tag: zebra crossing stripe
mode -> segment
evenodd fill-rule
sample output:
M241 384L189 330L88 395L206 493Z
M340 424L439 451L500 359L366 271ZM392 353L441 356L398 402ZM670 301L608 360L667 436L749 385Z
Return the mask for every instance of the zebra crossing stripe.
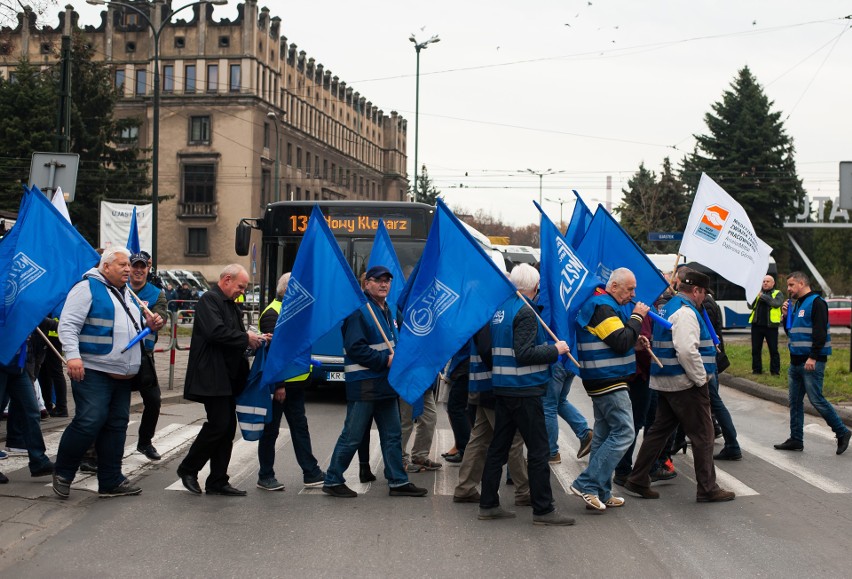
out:
M581 462L575 459L579 446L574 444L564 432L560 428L558 439L558 444L562 458L561 464L550 464L550 468L563 490L567 494L571 494L570 488L574 481L582 472L586 466L586 461Z
M760 493L721 468L715 463L716 479L718 485L727 490L735 492L738 497L759 495ZM679 470L679 474L683 475L692 482L697 484L694 474L694 457L691 445L686 455L678 455L678 459L677 463L678 467L683 465L689 467L692 471L692 476Z
M444 462L443 467L439 470L435 471L435 479L433 489L433 494L437 496L446 496L453 495L454 490L458 483L458 475L459 469L450 467L450 463ZM455 445L455 439L452 430L442 428L436 430L431 450L430 451L431 456L439 456L444 449L449 449Z

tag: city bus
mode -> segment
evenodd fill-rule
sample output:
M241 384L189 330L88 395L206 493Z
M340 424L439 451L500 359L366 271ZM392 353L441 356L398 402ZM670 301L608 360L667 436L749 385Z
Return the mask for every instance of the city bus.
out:
M251 229L258 229L261 233L260 251L256 261L259 271L259 297L262 308L274 299L277 281L282 273L291 271L313 207L318 205L354 274L359 277L366 269L380 217L384 221L401 266L407 276L422 254L436 208L422 203L366 201L283 201L268 204L262 217L254 219L244 218L237 227L235 248L238 255L247 256L250 250ZM322 363L322 367L315 369L314 381L340 382L344 381L342 336L339 326L327 334L314 345L312 357ZM393 283L404 283L402 279Z

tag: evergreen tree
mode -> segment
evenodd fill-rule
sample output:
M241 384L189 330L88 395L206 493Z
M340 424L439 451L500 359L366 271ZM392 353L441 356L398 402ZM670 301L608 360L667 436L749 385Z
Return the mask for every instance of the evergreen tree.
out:
M140 126L140 119L115 119L114 113L120 94L113 86L111 67L91 60L93 52L82 37L75 36L72 44L71 151L80 155L75 200L68 205L72 223L94 247L98 243L100 202L105 199L133 202L149 202L147 164L134 140L122 138L122 133L129 134ZM23 60L16 69L12 79L0 79L0 208L15 211L19 208L22 192L21 183L28 180L32 152L56 150L55 140L59 79L59 66L44 72Z
M426 165L422 165L421 170L417 177L417 184L416 201L422 203L434 206L441 193L434 185L429 176Z
M769 100L748 67L743 67L728 90L723 93L722 100L711 105L712 111L704 115L709 134L696 136L696 150L684 159L680 176L694 193L702 172L706 173L745 208L759 236L775 250L774 255L782 270L789 254L787 241L783 229L783 223L795 214L795 204L803 198L804 190L795 168L793 139L786 134L780 111L772 111L773 102Z
M682 232L686 224L690 206L684 185L673 172L670 159L665 157L663 164L663 172L658 180L653 171L649 171L642 162L637 172L628 182L628 188L622 190L622 201L614 210L620 217L620 223L646 253L676 253L680 242L653 242L648 240L648 233L652 231Z

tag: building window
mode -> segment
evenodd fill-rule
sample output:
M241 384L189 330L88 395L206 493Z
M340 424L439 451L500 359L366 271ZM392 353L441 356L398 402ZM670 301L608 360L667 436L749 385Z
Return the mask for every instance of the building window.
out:
M205 210L215 202L215 164L211 163L204 164L189 164L183 165L183 203L194 207L184 208L183 215L209 215L213 213Z
M185 37L180 36L176 36L174 39L174 44L175 48L180 49L186 48L185 47Z
M207 66L207 92L217 92L219 80L218 79L218 65L212 64Z
M138 130L139 130L137 126L123 128L120 132L120 142L124 144L130 144L134 143L138 141Z
M208 236L208 228L187 228L187 243L186 256L205 256L209 255Z
M306 174L309 179L311 175L311 154L308 152L306 152Z
M184 93L194 93L196 90L196 65L186 65L185 70L185 82Z
M136 69L136 80L135 95L145 95L147 91L147 69Z
M288 142L286 148L286 162L287 166L292 166L292 144Z
M315 178L319 178L320 166L319 156L315 154L314 161Z
M297 170L302 168L302 149L299 147L297 147L296 154L296 166Z
M263 169L261 177L261 208L265 208L267 204L271 202L271 176L270 171Z
M240 92L241 88L241 66L238 64L231 64L229 68L229 92Z
M323 159L323 171L322 175L323 179L328 179L329 164L327 159Z
M163 65L163 91L170 93L174 91L174 65Z
M124 90L125 81L126 73L124 69L117 69L115 72L115 87L118 91L123 92Z
M269 123L265 122L263 129L263 147L269 150L270 144L270 127Z
M301 200L301 189L300 187L296 187L296 200Z
M210 144L210 116L190 116L189 139L189 144L194 145L198 145L202 144L206 145Z
M130 27L134 27L138 25L139 15L133 12L129 12L124 15L125 17L125 26Z

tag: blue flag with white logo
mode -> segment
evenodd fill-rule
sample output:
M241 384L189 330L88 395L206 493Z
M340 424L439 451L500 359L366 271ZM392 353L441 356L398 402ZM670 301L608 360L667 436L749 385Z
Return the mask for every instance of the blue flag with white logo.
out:
M365 295L334 238L320 209L315 204L305 233L298 251L276 325L263 372L263 385L270 385L308 372L311 364L310 353L312 344L341 322L354 311L366 303Z
M538 204L534 202L541 213L540 238L541 244L540 269L540 292L538 302L543 308L541 317L559 339L566 341L572 353L576 351L576 325L574 321L578 312L584 303L594 292L599 283L598 279L578 256L568 240L562 236L553 222L547 217ZM579 371L569 359L568 366L575 374Z
M141 250L138 231L137 218L137 209L134 205L132 212L132 215L128 239L126 247L132 254L139 253Z
M79 233L51 203L37 187L25 191L18 219L9 235L4 238L0 246L0 285L4 290L4 305L0 319L0 363L9 363L28 336L44 318L65 299L72 286L81 279L83 274L99 262L100 256Z
M412 405L432 385L439 372L468 339L487 322L498 308L516 289L442 201L438 200L435 215L416 275L412 275L409 295L403 312L398 344L389 375L389 382L405 401Z
M607 282L612 271L620 267L628 268L633 272L637 283L635 300L651 305L669 286L656 266L651 262L644 252L629 235L602 206L599 206L586 233L577 249L577 254L603 285ZM626 312L632 311L632 305Z
M573 190L576 200L575 206L565 234L565 238L571 245L575 249L579 246L589 227L593 218L593 215L576 190Z
M386 300L392 313L396 313L399 302L399 298L402 293L405 282L405 278L385 224L383 219L379 219L379 223L373 245L367 265L367 269L379 265L386 267L390 272L393 279Z

